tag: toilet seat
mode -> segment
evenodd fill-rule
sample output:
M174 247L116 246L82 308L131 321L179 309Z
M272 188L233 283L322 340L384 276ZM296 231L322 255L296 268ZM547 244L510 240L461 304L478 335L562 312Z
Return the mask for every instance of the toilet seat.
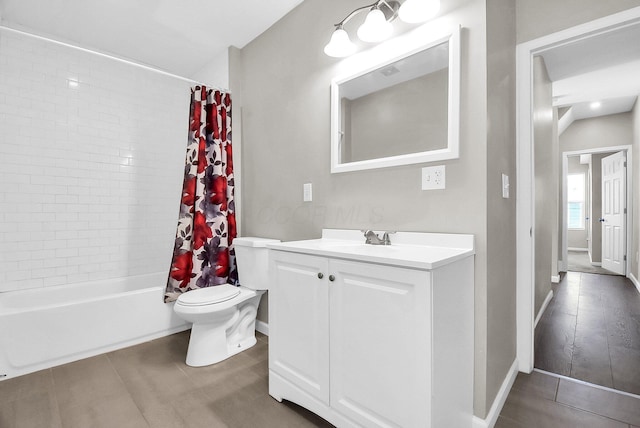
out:
M241 291L238 287L228 284L223 285L207 287L189 291L180 295L176 303L185 306L204 306L211 305L227 301L232 299L239 295Z

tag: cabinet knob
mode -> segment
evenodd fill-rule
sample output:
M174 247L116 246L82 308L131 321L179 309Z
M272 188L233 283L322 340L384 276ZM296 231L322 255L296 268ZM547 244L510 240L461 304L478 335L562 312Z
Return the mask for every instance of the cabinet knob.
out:
M335 280L335 276L334 275L330 275L329 277L329 281L333 281Z
M318 278L321 279L324 277L323 273L319 272L317 275Z

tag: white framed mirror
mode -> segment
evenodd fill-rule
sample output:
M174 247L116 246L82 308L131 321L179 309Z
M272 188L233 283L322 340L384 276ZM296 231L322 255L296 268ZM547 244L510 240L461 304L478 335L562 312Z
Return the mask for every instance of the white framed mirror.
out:
M460 27L429 34L427 26L389 41L370 50L344 60L346 73L331 80L331 172L336 173L446 160L459 158L460 62Z

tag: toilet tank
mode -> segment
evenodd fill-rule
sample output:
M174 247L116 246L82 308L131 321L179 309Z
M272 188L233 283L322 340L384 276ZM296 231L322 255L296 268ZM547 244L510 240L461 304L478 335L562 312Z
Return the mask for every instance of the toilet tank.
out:
M238 237L233 240L235 251L238 274L238 278L240 285L255 290L268 290L268 251L266 244L280 242L280 240L255 237Z

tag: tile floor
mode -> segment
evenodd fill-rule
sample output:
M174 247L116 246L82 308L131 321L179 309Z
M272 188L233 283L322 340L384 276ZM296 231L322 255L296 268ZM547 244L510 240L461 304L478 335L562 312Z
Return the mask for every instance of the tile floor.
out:
M258 334L258 345L217 365L201 368L191 368L184 364L188 339L188 331L132 347L0 382L0 428L67 428L78 427L159 428L163 427L254 428L333 427L329 423L302 408L287 402L279 403L268 395L268 337ZM496 428L536 428L599 427L640 428L640 400L545 374L535 372L531 375L519 374L497 423Z
M638 428L640 424L640 398L626 395L569 378L561 378L548 374L535 371L530 375L519 373L497 422L495 428Z
M585 273L568 272L559 284L554 285L554 297L538 324L535 333L535 367L550 372L640 395L640 295L629 279L620 276L600 275Z

